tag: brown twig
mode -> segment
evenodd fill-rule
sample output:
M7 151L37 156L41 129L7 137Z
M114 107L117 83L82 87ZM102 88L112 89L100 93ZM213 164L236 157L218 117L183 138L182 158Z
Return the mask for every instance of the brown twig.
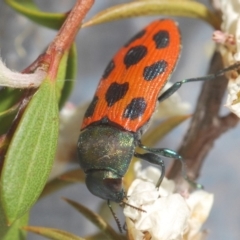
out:
M182 144L178 151L185 160L186 161L188 176L194 180L198 177L204 160L207 155L213 146L215 140L222 134L231 128L235 127L238 123L238 119L233 113L223 117L219 117L219 111L221 106L221 102L224 95L227 84L227 80L225 76L223 76L211 81L206 81L203 85L199 98L197 102L198 103L189 128L185 136ZM183 182L181 175L181 165L179 162L175 161L171 167L167 175L168 178L175 179L179 183ZM222 59L220 53L215 52L211 62L209 72L213 73L223 68Z
M71 46L81 25L83 19L94 3L94 0L77 0L76 4L75 5L72 9L63 25L62 26L54 40L49 46L47 50L45 58L43 60L43 64L48 64L49 62L48 76L51 80L55 80L58 71L58 67L61 59L63 55Z
M36 68L40 66L44 68L48 73L49 78L54 81L56 77L58 71L58 67L62 57L65 52L68 51L73 43L76 36L78 32L82 22L84 18L96 0L77 0L77 2L69 13L65 21L55 38L49 46L46 52L42 54L29 66L22 72L25 73L33 72Z

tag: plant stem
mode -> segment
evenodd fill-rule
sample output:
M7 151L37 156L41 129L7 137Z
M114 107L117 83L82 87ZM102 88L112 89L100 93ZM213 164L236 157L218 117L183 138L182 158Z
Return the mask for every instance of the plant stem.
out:
M216 139L222 134L228 130L236 126L239 120L238 120L237 116L231 113L229 115L222 117L219 116L219 111L221 106L221 102L225 92L228 82L225 76L222 76L217 79L211 81L207 81L204 83L198 100L196 109L191 121L189 129L188 129L181 146L177 152L185 159L188 171L188 175L191 179L195 180L199 175L204 159L211 149ZM181 169L181 164L176 160L171 167L167 175L168 178L175 179L180 184L182 184ZM215 52L211 62L209 72L213 73L223 68L222 60L220 53Z
M65 52L65 51L69 50L76 36L81 25L83 19L94 3L94 0L77 0L76 4L75 5L70 12L66 20L62 26L54 40L49 46L46 52L46 54L43 58L43 64L49 64L48 73L50 80L55 80L57 73L59 64L62 57Z

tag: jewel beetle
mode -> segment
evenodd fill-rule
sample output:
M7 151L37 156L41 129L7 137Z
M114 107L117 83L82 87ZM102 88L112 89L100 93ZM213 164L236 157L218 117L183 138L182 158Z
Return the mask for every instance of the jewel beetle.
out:
M174 151L167 148L151 148L146 146L141 143L141 137L146 129L151 118L156 108L157 103L164 100L174 93L183 83L213 79L227 71L237 67L233 65L218 72L204 77L183 80L174 84L160 96L160 92L173 72L181 52L181 38L177 23L169 19L161 19L151 23L126 43L116 54L108 64L101 78L93 99L86 112L84 117L78 142L78 155L80 164L86 175L86 185L90 192L95 195L110 202L124 203L125 193L122 184L123 177L127 171L132 158L135 156L157 165L161 167L162 172L156 187L159 187L163 178L165 169L164 163L160 156L176 159L183 161L182 157ZM144 153L139 153L135 150L138 146L146 152ZM183 177L191 183L185 172Z
M166 19L155 21L138 33L120 49L109 63L104 72L92 101L87 110L84 117L78 142L78 153L80 164L86 175L86 183L87 187L91 193L103 199L120 203L124 200L125 194L122 185L122 180L134 155L161 166L164 171L164 165L158 154L152 152L147 148L148 153L142 154L134 152L137 146L145 148L140 142L141 136L154 112L160 92L170 76L176 64L180 54L181 48L181 38L177 24L171 20ZM160 149L162 155L176 155L174 152L167 149Z

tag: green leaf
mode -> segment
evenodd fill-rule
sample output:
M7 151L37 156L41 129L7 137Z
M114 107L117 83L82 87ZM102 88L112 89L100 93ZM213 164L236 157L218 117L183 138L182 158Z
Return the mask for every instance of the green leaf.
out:
M172 130L180 124L192 116L190 115L178 115L180 116L176 116L170 117L164 121L162 122L156 127L148 131L144 134L142 138L142 142L147 146L153 146L165 136Z
M1 135L6 133L10 127L18 111L18 104L16 104L16 105L3 112L0 112L0 137Z
M67 67L69 52L66 52L63 56L59 65L58 72L57 77L56 75L57 91L57 98L60 103L61 100L62 92L65 84L65 80L66 76Z
M122 239L121 236L116 233L109 224L105 222L103 218L97 214L93 212L84 206L76 202L69 199L64 198L64 200L81 213L87 218L97 227L109 238L107 239L116 240L120 240Z
M23 229L37 234L49 238L47 239L58 240L85 240L82 238L65 231L57 229L51 228L40 227L32 226L27 226L23 228Z
M40 197L45 197L45 196L50 194L71 184L78 182L85 182L85 173L81 170L83 169L75 169L61 175L55 178L54 179L47 183Z
M77 51L76 46L77 45L73 44L69 52L67 63L67 66L65 80L61 95L61 96L59 104L59 108L61 109L71 93L75 84L75 80L77 72Z
M16 219L22 216L35 202L41 193L46 182L54 160L57 144L59 119L58 116L58 105L66 74L68 51L63 56L60 63L56 77L59 81L54 82L47 79L45 80L29 102L17 126L12 138L5 157L1 178L0 196L8 223L10 224Z
M40 196L40 198L42 198L48 195L53 193L54 192L70 185L71 184L72 184L71 182L67 182L59 179L57 178L56 178L52 180L47 183L44 188Z
M58 110L56 88L55 83L48 80L45 80L39 89L35 94L27 106L14 134L11 141L6 154L2 171L0 186L0 196L8 223L9 224L26 213L35 202L43 189L46 182L54 160L57 143L59 119L58 118Z
M24 92L18 89L17 89L4 88L0 89L0 135L5 134L10 127L14 118L16 114L17 108L17 106L21 99Z
M28 213L14 222L11 226L7 226L6 224L6 220L4 214L4 212L0 204L0 239L3 240L25 240L26 238L26 232L22 230L22 227L27 225L28 223Z
M5 2L15 10L21 14L32 20L34 22L46 27L58 30L61 27L67 16L67 13L61 14L57 13L53 13L43 12L36 7L35 3L31 0L5 0Z
M3 112L7 110L17 104L21 98L23 94L23 91L18 89L17 89L4 88L0 89L0 112Z
M180 16L183 17L197 18L201 19L205 21L211 25L216 29L220 29L221 20L205 6L202 4L194 1L164 0L150 0L148 1L136 1L124 4L119 4L104 10L96 15L91 19L81 26L84 27L116 20L139 16L160 15Z

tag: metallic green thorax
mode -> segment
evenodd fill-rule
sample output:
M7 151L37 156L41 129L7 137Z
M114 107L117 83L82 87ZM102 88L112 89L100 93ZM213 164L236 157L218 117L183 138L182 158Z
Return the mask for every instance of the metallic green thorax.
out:
M95 195L101 198L118 202L122 201L124 197L122 186L122 178L125 174L133 156L136 145L135 136L133 133L121 130L112 126L102 125L91 126L80 133L78 144L78 152L80 164L86 175L86 184L89 190Z

